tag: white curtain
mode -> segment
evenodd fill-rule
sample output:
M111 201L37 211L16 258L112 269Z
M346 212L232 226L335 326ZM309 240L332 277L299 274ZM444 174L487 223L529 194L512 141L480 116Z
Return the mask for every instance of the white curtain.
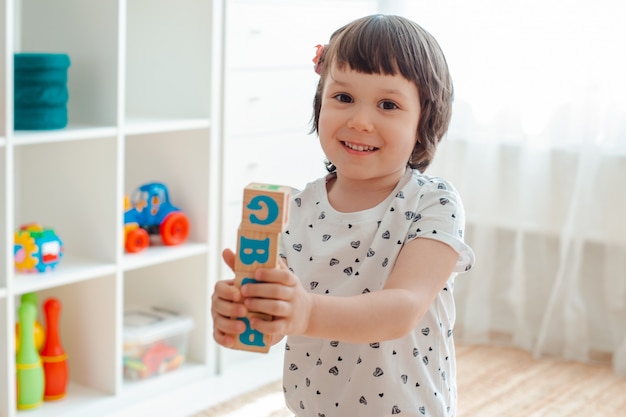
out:
M491 343L502 340L532 352L537 356L548 355L586 362L608 359L617 373L626 375L626 22L626 2L604 0L568 1L546 0L507 1L485 0L398 1L380 0L381 11L406 15L430 31L439 41L446 54L455 83L455 107L450 130L428 174L447 177L457 186L465 202L468 226L466 238L477 254L476 268L457 279L458 321L457 336L460 340Z

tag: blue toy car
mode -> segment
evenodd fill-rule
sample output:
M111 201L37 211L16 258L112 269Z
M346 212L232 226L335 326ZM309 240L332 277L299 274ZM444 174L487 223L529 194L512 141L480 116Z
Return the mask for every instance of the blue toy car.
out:
M132 253L138 252L146 248L150 243L150 235L160 235L162 242L166 245L177 245L185 242L189 234L189 219L181 210L170 203L168 189L162 182L151 182L143 185L135 190L130 200L126 199L124 216L125 236L125 250Z

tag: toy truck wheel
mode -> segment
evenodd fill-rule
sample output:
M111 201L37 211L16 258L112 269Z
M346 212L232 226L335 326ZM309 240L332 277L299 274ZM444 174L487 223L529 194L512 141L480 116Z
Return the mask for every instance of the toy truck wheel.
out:
M165 245L177 245L182 243L187 239L189 232L189 222L187 216L181 212L173 212L168 215L160 225L160 233L162 240Z
M131 253L135 253L140 251L144 249L149 245L150 241L149 235L146 230L141 228L138 228L128 232L125 243L125 250Z

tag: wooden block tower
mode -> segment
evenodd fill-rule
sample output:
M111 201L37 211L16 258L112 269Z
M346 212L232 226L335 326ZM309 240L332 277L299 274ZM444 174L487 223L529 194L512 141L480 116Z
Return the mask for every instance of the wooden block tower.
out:
M290 187L257 183L250 183L244 190L243 201L242 220L238 230L236 259L235 260L235 281L237 286L256 282L253 277L257 268L276 268L279 264L279 255L278 250L280 234L287 227L290 191ZM250 312L248 317L239 318L246 323L246 331L239 336L235 345L235 349L267 353L271 346L270 337L250 327L249 317L259 317L265 320L272 320L271 316Z

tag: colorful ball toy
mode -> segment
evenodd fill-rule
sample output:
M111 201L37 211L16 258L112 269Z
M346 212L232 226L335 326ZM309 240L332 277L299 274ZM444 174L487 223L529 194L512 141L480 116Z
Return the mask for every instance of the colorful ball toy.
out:
M21 226L14 234L14 261L16 269L20 272L37 272L41 273L54 269L59 262L63 254L63 244L52 228L45 228L36 223L30 223Z

